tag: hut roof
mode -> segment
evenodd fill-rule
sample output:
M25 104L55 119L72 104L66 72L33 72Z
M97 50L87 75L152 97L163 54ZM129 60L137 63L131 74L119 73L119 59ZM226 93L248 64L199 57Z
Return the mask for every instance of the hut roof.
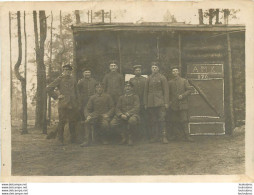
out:
M73 32L75 33L79 32L92 31L199 31L216 32L225 31L223 32L241 31L245 31L245 25L240 24L234 25L227 25L223 24L209 25L205 24L203 25L179 23L154 22L145 22L137 24L131 23L82 23L74 25L72 25Z

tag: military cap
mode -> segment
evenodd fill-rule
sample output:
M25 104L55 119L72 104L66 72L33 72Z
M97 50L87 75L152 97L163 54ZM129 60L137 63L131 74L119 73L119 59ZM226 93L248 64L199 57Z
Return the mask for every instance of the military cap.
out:
M155 66L159 67L159 63L157 61L153 61L151 64L151 66Z
M84 68L83 67L82 72L86 71L90 71L91 73L91 69L89 68Z
M133 87L133 85L130 81L126 81L125 84L125 86L129 85L129 86Z
M138 68L140 68L141 70L142 65L134 65L133 68L134 70Z
M170 68L171 72L173 69L176 69L180 70L179 66L174 66L170 67Z
M63 69L72 70L72 66L69 64L64 65L62 67Z
M109 64L116 64L117 66L117 61L115 60L111 60L110 59Z
M99 82L95 84L95 87L99 87L104 88L104 87L103 83Z

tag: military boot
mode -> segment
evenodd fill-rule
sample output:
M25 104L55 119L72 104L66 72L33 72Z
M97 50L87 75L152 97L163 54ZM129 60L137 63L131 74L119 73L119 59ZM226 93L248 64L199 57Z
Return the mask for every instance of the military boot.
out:
M134 128L135 130L135 126L129 126L128 129L128 145L131 146L133 145L133 139L132 141L133 132Z
M80 147L86 147L90 145L91 144L90 139L90 129L91 127L90 126L86 124L85 127L85 140L81 145L80 143Z
M129 134L128 139L128 145L131 146L133 145L132 136L133 135Z
M183 124L184 133L185 139L185 141L190 142L194 142L194 141L190 136L188 126L188 124Z
M121 133L121 140L119 144L120 145L124 145L127 141L126 134L125 133Z
M161 137L162 135L161 140L161 142L164 144L168 144L168 142L166 134L167 134L166 131L165 122L163 122L165 121L161 122L160 126L161 132Z
M90 143L89 141L84 141L81 145L80 143L80 147L87 147L91 144Z
M76 125L75 122L69 122L69 129L71 137L71 143L75 143L76 141L76 127L75 129Z

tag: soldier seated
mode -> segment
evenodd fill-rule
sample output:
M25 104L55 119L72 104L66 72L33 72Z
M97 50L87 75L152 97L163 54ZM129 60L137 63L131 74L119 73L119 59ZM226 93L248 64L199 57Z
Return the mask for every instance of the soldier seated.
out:
M139 97L133 93L133 86L130 82L126 82L125 85L125 89L124 87L125 94L121 96L120 97L117 104L116 109L116 114L111 122L111 127L114 128L118 126L121 126L121 135L122 139L120 143L121 144L125 144L127 141L128 145L133 145L133 141L132 140L133 134L137 127L140 118L139 117L139 112L140 106Z
M107 138L108 140L109 123L114 113L114 106L112 98L107 94L103 93L104 89L102 84L98 83L96 86L95 91L96 89L96 94L90 97L88 101L88 103L85 109L85 114L84 114L86 119L85 122L85 141L79 146L84 147L89 146L91 143L91 130L93 126L94 128L95 129L100 129L100 133L101 137L103 140L103 144L107 144L108 142Z

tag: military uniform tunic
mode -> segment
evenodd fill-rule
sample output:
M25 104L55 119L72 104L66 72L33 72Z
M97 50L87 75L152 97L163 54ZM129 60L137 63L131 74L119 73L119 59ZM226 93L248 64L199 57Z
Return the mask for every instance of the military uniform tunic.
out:
M97 94L91 96L88 102L87 106L85 110L85 115L87 116L85 117L90 116L93 118L94 118L101 115L106 114L111 118L114 113L114 105L112 99L108 94L102 93L101 95Z
M124 122L122 118L121 119L121 115L126 115L127 117L127 121L129 125L135 125L138 123L139 117L139 113L140 105L139 98L138 96L134 94L129 94L131 95L124 94L126 95L122 95L119 99L116 108L116 114L111 123L112 126L116 126L121 124Z
M86 118L90 115L91 119L85 122L86 129L85 134L85 140L88 144L90 142L91 126L92 126L96 127L95 131L97 127L103 131L100 131L101 136L106 137L108 133L109 127L109 123L114 113L114 106L112 98L107 94L103 93L101 94L96 94L90 97L86 107L85 110L85 114ZM107 115L107 117L104 116Z
M176 122L184 122L188 121L188 107L189 109L188 102L188 96L190 95L191 91L191 87L189 84L188 80L185 79L180 77L178 77L169 81L169 91L170 103L171 113L170 117L171 121ZM182 95L182 99L180 100L178 99L179 95Z
M135 94L139 96L140 104L141 107L145 106L144 105L144 92L146 80L146 78L142 76L137 77L136 75L135 77L134 77L130 79L130 83L134 84L133 85L133 90Z
M78 84L78 88L80 97L81 105L81 111L83 116L83 112L85 108L85 106L86 106L89 99L89 97L90 97L95 94L95 87L96 83L95 79L91 78L87 79L88 78L81 78L83 79L79 80Z
M169 103L168 84L165 76L159 73L153 73L155 74L151 74L146 81L145 85L144 96L144 103L147 108L160 107L165 106L165 104L169 104Z
M107 74L106 74L103 80L103 81L105 92L109 94L112 98L115 105L116 105L119 97L123 94L124 84L124 79L122 75L120 73L116 72L111 72Z
M67 122L69 122L69 127L71 135L72 142L76 141L75 140L75 125L76 121L80 119L80 115L78 111L79 101L79 97L76 83L72 76L67 76L69 75L63 76L64 75L60 76L47 86L47 91L50 96L55 99L59 99L58 105L59 121L58 129L59 131L59 138L62 142L63 140L63 135L64 127ZM59 95L55 92L55 88L58 88L60 94ZM57 98L61 95L63 95L63 98Z

